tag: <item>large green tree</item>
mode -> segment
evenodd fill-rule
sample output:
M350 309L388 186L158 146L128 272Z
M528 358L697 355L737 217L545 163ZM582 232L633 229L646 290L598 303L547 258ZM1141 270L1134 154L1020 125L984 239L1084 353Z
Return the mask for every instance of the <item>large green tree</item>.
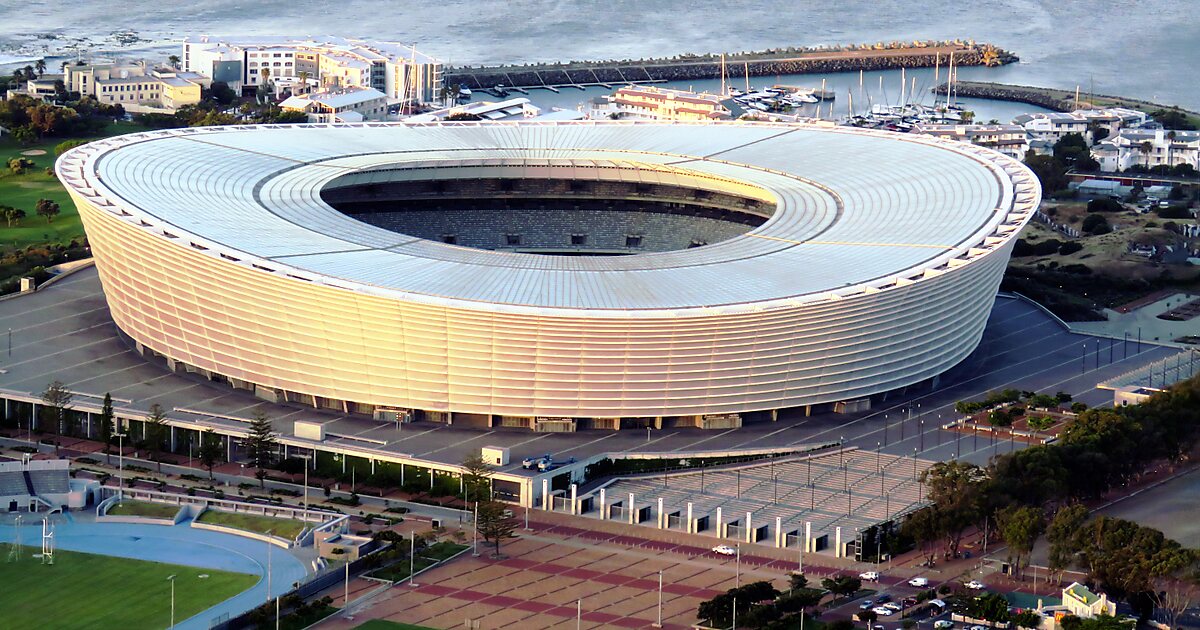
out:
M1089 522L1075 532L1074 543L1079 552L1082 565L1088 569L1089 579L1095 582L1112 597L1121 598L1138 593L1151 591L1156 578L1177 574L1194 562L1194 552L1184 548L1176 541L1166 538L1161 531L1126 520L1102 516Z
M1040 508L1014 505L1001 509L996 515L998 529L1008 548L1008 556L1014 575L1020 577L1035 543L1045 528L1044 516Z
M862 584L860 579L856 577L843 575L837 575L822 579L822 586L828 591L837 596L847 597L855 593L860 589Z
M208 471L210 482L213 478L213 469L216 463L220 461L222 453L222 446L220 436L217 435L213 429L207 429L202 433L198 453L198 458Z
M144 436L143 443L145 448L150 451L157 464L158 472L162 473L162 455L169 450L169 436L170 428L167 422L164 410L161 405L154 403L150 408L144 426Z
M468 504L478 501L491 500L491 477L494 471L492 467L478 454L472 454L462 461L463 492L463 500Z
M490 542L494 544L496 556L500 554L502 540L512 537L518 525L516 520L504 503L489 500L478 503L476 528L479 535L486 542Z
M107 456L109 453L112 439L115 429L115 418L113 408L113 404L111 393L106 392L98 419L97 432L98 430L98 437L103 444L103 451Z
M939 530L944 534L946 553L956 558L964 531L970 526L979 522L985 514L985 491L988 474L978 466L961 461L937 462L922 473L920 479L928 488L928 497L937 507L935 514L938 518Z
M73 399L73 394L62 382L56 379L47 385L46 389L40 394L43 405L43 419L53 425L53 431L64 434L68 429L67 425Z

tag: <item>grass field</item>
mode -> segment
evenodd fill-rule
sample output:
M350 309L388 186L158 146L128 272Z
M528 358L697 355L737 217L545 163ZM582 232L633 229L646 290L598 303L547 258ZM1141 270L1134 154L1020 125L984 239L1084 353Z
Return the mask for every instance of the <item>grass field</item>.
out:
M0 612L0 626L7 628L76 628L128 630L134 628L165 628L170 620L170 585L166 578L175 574L176 622L182 621L253 586L259 580L259 576L66 551L55 551L55 565L44 565L32 557L33 549L25 548L20 562L0 562Z
M140 501L124 500L109 508L106 514L114 516L137 516L172 519L179 510L181 506L168 504Z
M27 146L20 145L7 135L0 137L0 205L6 205L25 210L27 217L11 228L0 218L0 249L19 249L32 245L69 242L83 237L84 233L78 214L66 191L56 178L45 173L46 168L53 166L55 160L54 147L65 139L53 138ZM51 224L34 213L35 203L42 198L50 199L60 204L60 213ZM86 139L90 140L146 130L143 126L132 123L117 123L108 125L104 134ZM37 165L22 175L16 175L6 168L8 159L25 156ZM43 150L43 155L21 156L22 151Z
M258 533L264 533L271 531L273 535L289 539L295 538L304 529L305 524L301 521L249 514L226 512L211 509L203 512L197 520L202 523L225 526Z

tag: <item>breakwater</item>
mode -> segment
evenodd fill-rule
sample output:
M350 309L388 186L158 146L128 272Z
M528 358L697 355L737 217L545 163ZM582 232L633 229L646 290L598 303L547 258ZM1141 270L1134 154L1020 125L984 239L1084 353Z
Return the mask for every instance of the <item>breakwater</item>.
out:
M1061 112L1067 112L1089 107L1121 107L1148 112L1169 109L1176 109L1186 116L1193 118L1200 117L1200 113L1139 99L1117 96L1080 93L1080 105L1075 104L1075 91L1050 88L986 82L957 81L954 89L957 96L1026 103ZM946 84L940 84L933 89L936 94L946 94Z
M730 54L725 56L725 73L729 78L794 74L868 71L946 66L953 52L955 65L1001 65L1018 61L1016 55L987 44L971 42L913 42L841 47L793 48ZM618 85L640 82L676 81L719 78L722 71L722 55L707 54L631 60L587 61L550 64L462 67L448 67L443 75L448 85L460 85L473 89L486 89L500 85L519 88L582 85Z

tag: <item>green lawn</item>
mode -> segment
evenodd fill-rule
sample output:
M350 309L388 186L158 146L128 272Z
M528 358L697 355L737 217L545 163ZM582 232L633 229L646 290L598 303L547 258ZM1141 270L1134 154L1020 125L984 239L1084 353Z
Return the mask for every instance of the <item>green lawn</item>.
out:
M54 147L66 139L54 138L27 146L21 146L7 135L0 137L0 204L23 209L28 216L10 228L0 217L0 249L18 249L32 245L56 243L66 244L75 239L82 239L84 232L78 214L66 191L56 178L45 173L43 169L53 166L55 160ZM60 213L51 224L34 212L36 201L42 198L51 199L60 205ZM143 126L132 123L118 123L108 125L104 134L86 139L94 139L148 130ZM16 175L6 168L8 160L17 157L27 157L37 165L22 175ZM46 154L37 156L22 156L22 151L41 150Z
M166 504L141 501L124 500L109 508L106 514L114 516L140 516L158 518L173 519L180 509L179 505Z
M304 529L305 524L301 521L251 514L226 512L210 509L203 512L197 520L199 522L230 527L258 533L265 533L270 531L273 535L288 539L294 539Z
M128 630L134 628L164 628L170 622L170 585L165 578L175 574L176 622L182 621L251 587L258 581L259 576L66 551L55 551L55 565L44 565L32 557L33 549L25 548L20 562L0 562L0 611L3 611L0 626L7 628L76 628Z
M356 630L436 630L428 627L379 619L375 619L367 621L360 625L356 626Z

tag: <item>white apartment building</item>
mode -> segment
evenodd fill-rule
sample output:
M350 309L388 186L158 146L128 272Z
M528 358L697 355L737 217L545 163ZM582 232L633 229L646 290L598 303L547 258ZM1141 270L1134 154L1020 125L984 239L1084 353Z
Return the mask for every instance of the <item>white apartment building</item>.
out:
M123 64L106 63L85 65L66 65L63 69L63 80L68 92L78 92L84 96L92 96L102 103L122 105L128 112L150 112L172 113L181 107L201 102L201 88L209 86L209 78L193 73L161 68L149 68L143 64Z
M1098 161L1102 170L1114 172L1123 171L1135 165L1150 167L1165 165L1173 166L1181 164L1188 164L1200 170L1200 131L1181 131L1158 129L1123 129L1120 133L1096 144L1091 151L1092 157Z
M914 128L913 132L965 142L987 147L1019 160L1023 160L1030 146L1026 129L1020 125L1014 124L927 124L921 123Z
M1106 108L1078 110L1069 113L1045 112L1019 115L1012 120L1014 124L1022 126L1032 139L1056 142L1067 134L1076 133L1081 134L1090 145L1094 142L1091 132L1092 126L1107 129L1109 136L1115 135L1122 129L1141 127L1150 120L1146 113L1124 108Z
M363 88L354 86L291 96L279 104L282 109L290 111L301 111L307 114L309 122L320 123L347 123L385 120L388 109L388 100L382 92L369 87Z
M417 51L414 47L393 43L331 37L314 39L270 38L221 39L202 36L184 39L182 60L184 69L225 81L235 88L255 88L267 80L296 77L302 72L329 88L352 87L372 88L383 93L390 104L432 104L439 99L442 81L442 61Z

